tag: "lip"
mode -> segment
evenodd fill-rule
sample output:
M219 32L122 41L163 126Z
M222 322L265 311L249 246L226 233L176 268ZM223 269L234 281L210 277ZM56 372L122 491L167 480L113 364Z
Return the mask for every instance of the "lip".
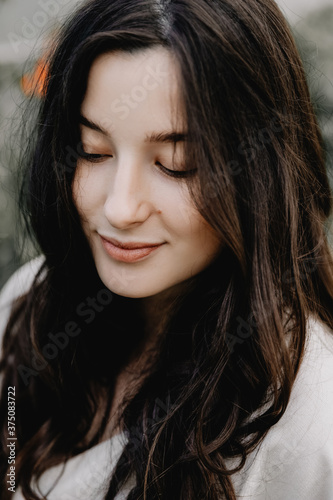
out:
M134 262L140 260L149 255L165 243L157 244L134 242L122 243L116 240L99 235L101 239L102 244L107 253L113 258L120 261L127 262Z
M118 240L100 235L102 239L106 240L108 242L112 243L114 246L125 249L135 249L148 248L158 246L159 246L163 243L150 243L144 242L146 243L138 242L119 242Z

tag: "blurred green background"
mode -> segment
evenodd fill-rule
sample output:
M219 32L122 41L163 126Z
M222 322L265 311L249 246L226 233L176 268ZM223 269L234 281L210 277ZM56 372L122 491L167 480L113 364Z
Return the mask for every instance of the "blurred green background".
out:
M32 247L27 246L25 253L21 255L19 230L17 225L16 190L16 170L15 159L21 147L17 133L24 96L20 86L20 80L23 73L31 69L35 58L41 53L43 40L56 28L80 0L0 0L0 288L17 267L35 255ZM310 90L325 141L325 148L327 152L327 166L330 178L333 179L333 19L333 4L327 5L327 1L322 0L326 5L311 10L312 5L310 1L302 7L301 0L295 0L295 9L291 9L293 2L279 0L282 9L285 13L292 27L307 73ZM35 56L31 57L32 49Z

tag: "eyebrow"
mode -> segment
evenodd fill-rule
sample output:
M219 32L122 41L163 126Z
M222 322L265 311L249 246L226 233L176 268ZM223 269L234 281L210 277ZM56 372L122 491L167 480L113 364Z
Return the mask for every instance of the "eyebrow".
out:
M169 131L171 132L158 132L160 133L153 132L150 134L145 136L144 143L174 143L186 141L187 137L187 133L181 132ZM109 132L101 126L89 119L82 115L80 115L80 123L85 126L102 134L105 136L110 137Z

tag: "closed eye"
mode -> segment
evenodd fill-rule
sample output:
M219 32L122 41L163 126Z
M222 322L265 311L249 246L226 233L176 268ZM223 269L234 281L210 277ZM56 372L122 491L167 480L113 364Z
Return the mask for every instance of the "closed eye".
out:
M184 170L175 170L169 169L157 161L156 164L165 175L176 178L184 178L194 174L198 169ZM100 154L87 153L83 151L80 156L84 159L92 163L99 163L108 158L112 158L114 155Z
M107 158L112 158L113 156L114 155L98 154L87 153L83 151L82 150L81 158L82 158L93 163L97 163L102 161Z
M198 169L184 170L172 170L165 167L159 162L156 162L156 163L165 174L172 177L179 178L184 178L194 174L197 170Z

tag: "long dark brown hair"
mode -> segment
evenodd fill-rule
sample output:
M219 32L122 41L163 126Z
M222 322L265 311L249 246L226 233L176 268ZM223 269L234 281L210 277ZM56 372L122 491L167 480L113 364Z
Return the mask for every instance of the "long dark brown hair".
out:
M3 498L11 498L6 486L7 462L7 386L16 386L17 481L27 499L37 499L30 486L32 477L38 478L47 469L95 445L103 435L112 402L116 377L144 336L144 324L133 300L107 291L100 280L72 198L71 186L80 149L79 113L91 64L99 54L117 50L134 53L158 45L166 48L174 55L179 72L179 88L188 135L184 157L189 168L198 167L196 176L186 179L196 208L221 237L223 251L209 267L194 277L188 291L177 300L142 386L124 407L118 419L128 438L105 497L111 499L133 473L137 481L127 499L236 499L231 474L242 469L246 458L285 411L303 355L309 315L314 316L333 328L333 278L327 231L332 202L322 150L322 141L309 95L303 68L287 23L273 0L92 0L83 4L69 19L53 45L39 115L24 158L26 166L22 183L22 208L27 225L45 259L31 289L15 303L4 337L1 367L3 382L1 401L1 471ZM97 431L90 432L97 410L103 412Z

